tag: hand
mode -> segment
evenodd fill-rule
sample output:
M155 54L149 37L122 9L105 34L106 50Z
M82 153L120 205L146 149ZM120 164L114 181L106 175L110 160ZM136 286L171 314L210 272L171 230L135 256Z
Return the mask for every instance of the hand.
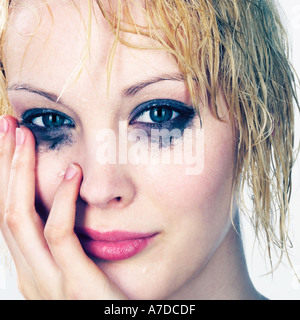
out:
M18 277L19 289L26 299L126 299L123 293L116 287L84 252L74 231L76 202L82 178L82 171L78 165L70 165L57 191L52 208L45 226L35 209L35 139L28 128L17 128L17 122L13 117L5 116L0 121L0 227L16 266Z

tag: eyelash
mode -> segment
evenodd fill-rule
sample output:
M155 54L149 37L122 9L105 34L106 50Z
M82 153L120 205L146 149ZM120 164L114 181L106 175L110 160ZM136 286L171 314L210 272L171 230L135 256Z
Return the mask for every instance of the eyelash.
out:
M169 129L176 128L181 129L187 125L183 125L187 121L195 116L195 112L193 108L187 106L183 103L175 100L165 99L154 99L146 102L136 107L130 115L130 120L129 124L134 124L141 123L150 127L150 128L161 129L165 128ZM167 113L171 113L172 117L166 121L153 123L148 122L144 121L136 121L147 113L149 113L148 118L151 118L151 112L156 111L154 110L162 112L163 110ZM183 123L180 127L179 120Z
M154 99L141 104L134 109L129 116L129 125L140 128L146 131L149 137L152 129L169 129L167 130L180 129L182 131L190 125L195 115L195 110L181 102L169 99ZM32 131L36 138L37 145L46 144L51 149L56 149L60 146L72 141L72 131L76 126L75 122L68 116L56 110L35 108L26 111L22 116L22 120L20 124L27 127ZM46 125L46 121L50 121L51 116L53 120L59 121L58 125ZM156 123L152 118L156 117ZM154 143L158 141L150 141Z
M70 144L72 141L72 133L70 129L74 129L76 125L74 121L69 117L63 113L56 110L50 109L45 109L36 108L25 111L22 116L22 119L19 125L28 127L33 133L36 139L36 143L37 147L44 146L51 150L58 149L63 145ZM54 117L62 119L63 121L62 125L58 126L42 126L40 124L44 123L44 117Z

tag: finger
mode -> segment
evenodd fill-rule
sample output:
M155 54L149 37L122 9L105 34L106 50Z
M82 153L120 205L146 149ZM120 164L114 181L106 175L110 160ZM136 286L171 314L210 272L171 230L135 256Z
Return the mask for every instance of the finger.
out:
M64 178L59 187L55 196L53 204L44 231L45 237L52 254L57 264L63 271L66 270L74 269L73 261L77 261L86 260L86 256L74 231L76 208L76 203L82 178L82 173L80 167L77 165L71 164L66 171Z
M24 257L20 251L18 246L4 220L4 214L6 205L12 160L15 149L15 132L17 127L17 123L16 119L10 116L4 116L0 118L0 226L2 234L14 261L18 277L18 283L20 292L27 298L40 299L40 295L35 283L34 277L31 270Z
M9 192L8 196L9 204L10 208L15 208L19 211L25 211L24 206L29 211L34 212L35 210L34 204L35 194L35 147L34 139L31 133L28 129L22 128L16 128L16 132L15 137L16 145L14 155L12 160L10 177L9 186Z
M10 176L11 165L13 156L15 149L15 131L17 127L17 123L16 119L10 116L2 116L0 119L0 225L3 236L6 242L14 260L16 265L23 265L24 260L20 253L14 240L4 220L4 214L7 200L8 188Z
M125 299L125 297L120 291L105 275L85 253L74 231L76 207L76 203L82 179L82 171L78 165L71 164L67 170L64 178L56 194L52 208L45 227L45 236L52 254L63 275L65 289L69 298L74 299Z
M6 205L7 194L10 174L11 164L13 156L15 149L15 132L17 125L17 121L13 117L9 116L4 116L0 118L0 175L1 179L0 190L0 214L3 222L5 203Z
M36 279L44 278L45 275L52 277L57 269L50 253L43 235L43 231L44 227L42 221L36 212L34 204L35 200L35 142L32 133L26 128L16 128L16 146L14 155L12 161L8 192L7 202L5 211L5 219L11 233L25 259L31 268Z

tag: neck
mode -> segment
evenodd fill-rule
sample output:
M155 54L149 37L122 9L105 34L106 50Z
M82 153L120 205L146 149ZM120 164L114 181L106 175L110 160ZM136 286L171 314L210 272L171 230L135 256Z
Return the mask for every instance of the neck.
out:
M208 262L191 281L185 288L181 288L181 293L179 299L192 299L215 300L260 300L265 298L257 292L253 285L249 276L239 229L238 222L236 227L231 226L223 241L209 260Z

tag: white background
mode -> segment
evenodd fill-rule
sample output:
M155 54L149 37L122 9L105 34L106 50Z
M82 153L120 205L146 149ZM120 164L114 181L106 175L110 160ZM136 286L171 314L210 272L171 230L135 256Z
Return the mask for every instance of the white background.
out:
M270 269L266 266L268 261L266 253L258 249L258 245L253 248L253 236L251 227L244 221L244 228L245 247L250 275L254 284L259 291L270 299L289 299L300 300L300 285L297 280L287 261L271 275L264 276ZM290 252L294 268L300 278L300 156L294 168L293 179L293 191L291 201L291 238L293 247ZM300 0L278 0L279 4L283 10L283 18L289 34L291 50L291 58L295 68L300 76L300 44L299 40L300 30ZM300 116L296 117L296 140L299 144L300 136ZM300 91L298 88L298 94L300 98Z
M270 299L289 299L300 300L300 286L286 260L272 275L265 275L268 271L268 260L265 253L260 250L257 245L253 246L254 239L251 227L245 219L242 222L246 255L248 263L249 272L253 282L257 289L263 294ZM291 206L291 213L292 217L291 224L291 236L293 247L290 251L294 268L300 276L300 180L300 158L295 167L293 178L293 190ZM292 59L295 67L300 75L300 43L298 40L300 33L300 0L279 0L279 3L283 10L284 19L288 29L292 51ZM8 260L4 258L4 248L0 249L0 299L22 299L22 296L18 293L14 267L12 263ZM296 118L296 133L297 137L296 141L300 140L300 117ZM0 236L0 242L2 241Z

